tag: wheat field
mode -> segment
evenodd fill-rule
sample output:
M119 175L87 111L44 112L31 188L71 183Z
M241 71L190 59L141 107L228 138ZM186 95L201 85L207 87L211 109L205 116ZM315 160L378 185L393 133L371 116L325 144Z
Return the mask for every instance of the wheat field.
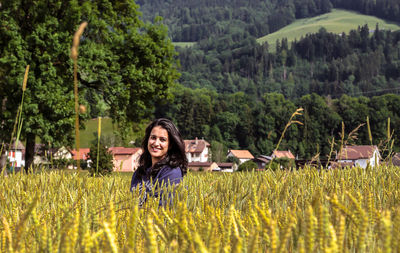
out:
M31 174L15 174L0 177L0 252L400 252L400 220L399 197L400 171L398 167L382 167L375 169L350 168L339 170L320 170L309 168L296 171L277 171L234 173L189 173L176 190L172 206L158 207L158 199L149 199L143 208L138 207L139 192L129 192L130 175L117 174L107 177L93 178L84 173L60 171L44 171Z

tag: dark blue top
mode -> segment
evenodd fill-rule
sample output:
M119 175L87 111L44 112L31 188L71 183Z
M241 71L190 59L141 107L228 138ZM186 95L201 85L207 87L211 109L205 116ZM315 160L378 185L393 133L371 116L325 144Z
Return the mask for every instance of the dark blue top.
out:
M150 173L150 168L147 169L146 175L139 179L137 175L138 171L135 171L132 177L130 191L132 192L135 188L139 187L139 192L143 192L145 186L144 197L141 199L139 204L142 205L146 200L147 196L157 197L162 195L162 190L158 190L157 188L163 185L167 187L171 185L175 185L180 183L182 181L183 177L180 167L172 168L166 164L158 173L155 178L151 180ZM163 205L163 202L160 198L160 205ZM169 197L172 197L172 194L169 194Z

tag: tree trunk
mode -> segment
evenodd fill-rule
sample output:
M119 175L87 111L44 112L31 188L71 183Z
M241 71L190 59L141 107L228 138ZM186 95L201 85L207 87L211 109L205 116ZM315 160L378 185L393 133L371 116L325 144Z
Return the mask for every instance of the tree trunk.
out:
M35 164L33 163L34 157L35 139L35 134L30 134L32 133L28 134L27 135L26 147L25 160L25 171L28 172L29 172L29 168Z

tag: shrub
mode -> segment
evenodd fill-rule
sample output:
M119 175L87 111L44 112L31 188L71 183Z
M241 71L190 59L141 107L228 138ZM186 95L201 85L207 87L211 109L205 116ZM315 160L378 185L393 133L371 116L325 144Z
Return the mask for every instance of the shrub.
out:
M93 143L90 148L90 152L88 153L88 157L91 161L90 166L88 164L88 169L90 173L90 175L95 176L105 175L110 174L113 170L113 157L111 153L109 152L107 147L105 146L103 141L100 141L99 150L99 156L97 156L97 143ZM97 158L98 157L99 161L97 163Z
M254 161L250 160L248 161L247 161L239 165L238 170L239 171L247 171L256 170L258 167L256 163Z

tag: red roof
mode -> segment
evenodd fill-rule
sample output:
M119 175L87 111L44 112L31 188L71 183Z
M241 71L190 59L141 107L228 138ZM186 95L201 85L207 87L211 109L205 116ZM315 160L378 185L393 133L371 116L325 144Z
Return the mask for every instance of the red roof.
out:
M80 156L80 160L87 160L88 158L88 153L90 152L90 148L80 148L79 150ZM74 160L78 160L77 153L78 152L74 149L71 151L72 157Z
M132 155L138 152L142 148L133 148L117 147L110 147L109 150L113 155Z
M285 151L280 151L277 150L273 151L273 156L274 154L276 158L281 158L285 157L291 159L295 159L294 155L289 151L291 150Z
M201 153L206 147L210 147L210 144L206 141L202 139L197 139L197 138L194 140L184 140L185 148L185 152L190 153Z
M229 152L233 155L239 159L254 159L254 156L247 150L230 150Z
M378 150L377 146L365 145L361 145L357 146L348 146L342 149L342 153L341 151L337 156L337 159L344 160L352 160L365 159L369 159L373 156L375 151Z

